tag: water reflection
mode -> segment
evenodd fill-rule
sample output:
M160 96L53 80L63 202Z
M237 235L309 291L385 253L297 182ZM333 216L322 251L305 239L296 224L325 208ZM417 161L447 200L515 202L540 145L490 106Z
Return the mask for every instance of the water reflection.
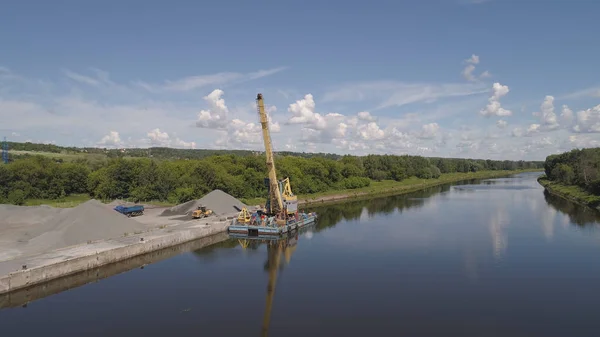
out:
M432 201L431 196L444 193L449 191L452 185L448 184L433 187L409 194L390 196L383 198L373 198L369 200L359 200L317 207L313 210L319 214L319 219L316 226L316 232L335 227L335 225L342 221L366 220L375 216L390 215L401 213L406 210L420 208Z
M493 254L496 259L500 259L505 252L507 248L508 243L508 239L506 229L510 222L509 214L504 206L500 206L495 213L491 216L490 221L489 229L492 237L493 249Z
M544 190L544 198L547 204L553 209L567 216L570 222L582 227L593 226L600 224L600 212L588 207L577 204L563 198L550 194L548 191Z
M304 233L312 233L310 226L290 233L282 238L273 238L269 239L261 238L238 238L232 237L229 243L237 242L242 249L251 249L255 250L262 245L265 245L267 250L267 258L263 267L268 274L268 284L266 288L266 298L262 324L261 329L261 336L267 337L270 324L271 316L277 281L278 273L284 269L290 262L293 255L296 250L299 237Z

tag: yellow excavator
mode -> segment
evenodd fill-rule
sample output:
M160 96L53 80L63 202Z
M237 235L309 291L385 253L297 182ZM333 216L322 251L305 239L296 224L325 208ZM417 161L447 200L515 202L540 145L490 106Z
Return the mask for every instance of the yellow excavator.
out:
M206 206L202 205L200 206L198 206L198 208L192 212L192 217L193 219L197 219L204 218L210 216L214 214L212 210L206 208Z

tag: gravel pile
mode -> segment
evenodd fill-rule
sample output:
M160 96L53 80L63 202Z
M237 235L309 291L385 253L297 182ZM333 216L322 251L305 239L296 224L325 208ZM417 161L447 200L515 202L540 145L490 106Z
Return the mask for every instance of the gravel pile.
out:
M129 202L124 200L119 199L115 199L115 200L107 204L108 207L115 209L113 208L120 205L125 206L132 206L137 205L133 202Z
M160 214L163 216L188 215L199 206L203 205L212 210L217 215L224 215L232 213L239 212L242 208L247 206L237 199L221 190L217 189L207 194L199 200L192 200L182 204L167 209Z
M89 240L93 241L98 240L122 237L125 233L132 234L143 231L148 227L132 219L126 217L96 200L91 200L73 208L61 210L60 212L41 225L39 229L42 233L28 241L28 249L35 251L46 251L83 243Z

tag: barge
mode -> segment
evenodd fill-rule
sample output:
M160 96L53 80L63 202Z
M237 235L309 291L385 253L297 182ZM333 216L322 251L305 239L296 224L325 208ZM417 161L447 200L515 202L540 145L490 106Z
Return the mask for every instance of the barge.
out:
M316 223L317 219L317 214L313 212L307 213L298 213L294 216L289 217L288 220L283 223L274 216L268 217L260 212L256 212L250 216L251 218L249 222L240 221L240 218L234 219L229 227L229 234L240 234L243 236L256 237L265 236L267 237L278 236Z
M317 218L316 213L312 212L307 213L298 210L298 200L296 195L292 191L289 177L279 181L276 173L274 157L269 128L269 122L264 105L263 95L259 93L256 98L258 114L259 114L265 148L265 154L268 173L268 178L265 178L264 182L267 189L267 198L265 207L251 214L246 208L242 208L236 220L234 218L227 232L250 237L265 236L278 236L299 229L316 222Z

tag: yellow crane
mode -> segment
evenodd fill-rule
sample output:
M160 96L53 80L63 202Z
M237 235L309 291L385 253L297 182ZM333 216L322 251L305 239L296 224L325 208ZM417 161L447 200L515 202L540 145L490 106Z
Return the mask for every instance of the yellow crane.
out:
M278 181L277 178L271 139L270 134L268 117L266 113L262 93L257 93L257 107L260 118L265 149L269 183L269 194L266 206L266 213L272 215L279 214L283 209L283 203Z
M268 117L265 109L263 97L260 92L257 96L257 109L260 117L266 156L266 160L268 172L269 188L269 194L265 209L266 213L272 215L284 215L283 212L287 215L295 214L297 211L297 196L292 193L289 177L278 182L274 160L273 149L270 134Z

